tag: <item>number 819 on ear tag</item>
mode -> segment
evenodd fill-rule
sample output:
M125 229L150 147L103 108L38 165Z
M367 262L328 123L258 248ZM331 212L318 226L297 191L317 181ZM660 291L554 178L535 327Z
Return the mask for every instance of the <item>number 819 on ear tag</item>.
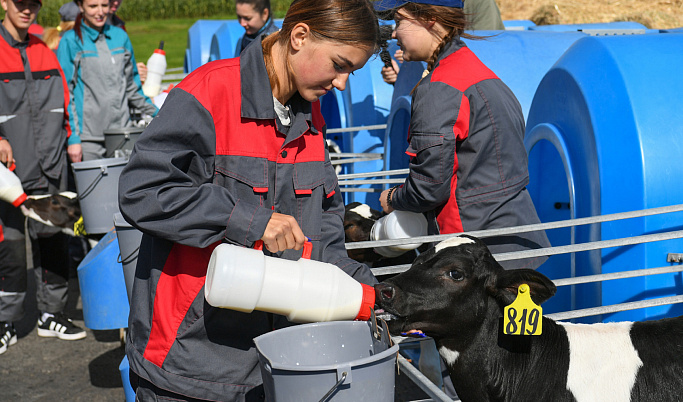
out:
M540 335L542 332L542 308L534 303L530 295L530 287L526 284L519 285L517 297L512 304L504 308L503 332L508 335Z

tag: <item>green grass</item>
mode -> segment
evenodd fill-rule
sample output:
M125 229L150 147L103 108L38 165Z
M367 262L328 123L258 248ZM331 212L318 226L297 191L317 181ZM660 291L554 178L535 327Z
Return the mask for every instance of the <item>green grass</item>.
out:
M164 49L166 53L167 64L168 68L183 67L185 51L187 44L187 37L189 28L198 20L195 17L190 19L176 19L126 22L126 29L133 45L136 60L146 63L148 58L152 55L153 51L158 47L160 41L164 40ZM234 19L234 16L216 17L216 19Z

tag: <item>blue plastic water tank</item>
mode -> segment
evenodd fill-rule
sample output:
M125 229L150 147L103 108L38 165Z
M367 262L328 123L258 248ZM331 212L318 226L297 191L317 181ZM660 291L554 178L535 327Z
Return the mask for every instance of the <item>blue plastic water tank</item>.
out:
M189 73L200 66L207 62L209 58L211 39L216 30L226 21L223 20L197 20L188 30L187 44L184 61L184 72Z
M529 189L542 221L577 218L679 204L683 198L681 153L683 149L683 79L679 71L683 61L683 34L645 34L643 35L585 37L576 42L554 65L539 84L528 116L526 141L531 179ZM567 255L561 262L552 257L540 270L553 278L667 266L667 253L683 250L683 240L670 240L580 253L577 252L573 268ZM558 306L577 308L591 307L683 293L683 282L679 273L577 286L573 289L565 289L549 302L550 313ZM683 214L675 213L578 227L573 234L575 243L619 238L679 229L683 226ZM683 307L679 304L605 315L601 319L608 321L652 319L683 314ZM547 231L555 246L573 243L569 229Z

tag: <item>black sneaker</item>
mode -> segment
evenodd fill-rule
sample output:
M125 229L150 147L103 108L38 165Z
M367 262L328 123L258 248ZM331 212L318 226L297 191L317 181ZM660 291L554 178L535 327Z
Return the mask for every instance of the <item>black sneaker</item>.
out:
M38 320L38 325L37 330L38 336L45 337L57 337L63 340L78 340L86 337L86 331L72 323L73 322L62 313L57 313L49 317L43 322L42 317Z
M12 323L0 322L0 354L5 353L10 345L14 345L17 341L16 331Z

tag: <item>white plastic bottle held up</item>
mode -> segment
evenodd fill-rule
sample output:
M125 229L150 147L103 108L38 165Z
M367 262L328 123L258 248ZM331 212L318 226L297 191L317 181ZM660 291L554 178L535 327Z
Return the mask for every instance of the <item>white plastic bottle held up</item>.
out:
M427 236L428 224L426 219L422 213L416 213L412 212L395 210L379 219L374 223L370 235L370 240L374 241L379 240L392 240L423 236ZM400 245L375 247L374 250L382 256L392 258L403 254L418 247L423 243L412 243Z
M0 163L0 200L10 203L16 207L18 207L26 200L27 196L24 191L20 180L14 173L7 168L4 164Z
M214 249L209 262L205 284L205 298L210 305L244 312L256 310L284 315L291 321L300 323L345 320L368 320L375 303L375 293L373 287L358 282L334 265L304 258L294 261L265 256L262 251L228 244L220 244Z
M165 51L163 50L164 42L161 40L158 50L157 48L148 60L147 65L147 77L143 86L143 91L145 95L151 98L158 95L161 91L161 86L162 78L165 73L167 66Z

